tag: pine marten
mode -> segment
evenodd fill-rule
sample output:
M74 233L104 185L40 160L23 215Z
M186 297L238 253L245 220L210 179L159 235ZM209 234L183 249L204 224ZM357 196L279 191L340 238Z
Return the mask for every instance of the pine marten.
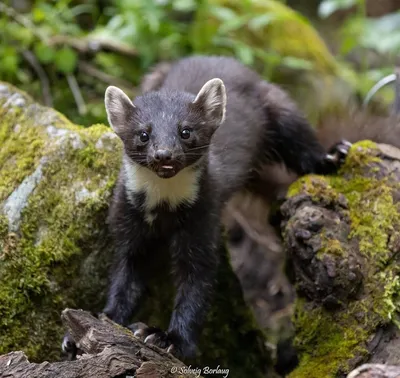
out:
M212 297L218 262L217 250L221 243L221 211L233 194L245 188L259 192L267 191L261 173L265 164L282 163L297 175L311 173L328 174L335 171L345 159L350 143L344 141L336 144L327 152L319 142L314 131L285 92L278 87L265 81L256 73L233 58L210 56L196 56L182 59L170 65L161 66L145 78L142 85L143 94L131 101L121 89L113 86L106 88L105 104L110 125L123 142L124 151L121 169L110 210L109 220L116 247L116 252L108 298L104 313L116 322L127 326L144 293L149 275L148 262L157 260L163 253L168 253L177 289L173 312L167 332L156 328L137 328L136 334L142 335L147 343L153 343L182 358L195 356L197 340ZM64 341L64 350L73 344Z

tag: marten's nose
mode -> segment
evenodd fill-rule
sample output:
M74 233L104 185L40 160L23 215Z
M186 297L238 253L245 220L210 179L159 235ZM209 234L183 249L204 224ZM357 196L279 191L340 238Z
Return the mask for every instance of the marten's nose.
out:
M170 150L169 150L160 149L156 151L154 157L156 161L162 162L162 161L166 162L171 160L172 158L172 154Z

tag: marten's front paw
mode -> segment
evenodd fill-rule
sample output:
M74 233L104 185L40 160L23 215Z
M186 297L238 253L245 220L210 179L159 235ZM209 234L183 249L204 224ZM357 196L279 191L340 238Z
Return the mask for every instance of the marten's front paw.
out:
M179 358L190 358L194 356L196 352L196 347L193 345L183 341L179 336L172 332L165 332L158 328L154 327L148 327L143 323L135 323L127 327L134 333L135 336L140 338L146 343L154 345L166 350L174 355Z
M352 145L353 144L346 140L341 140L340 142L336 144L332 147L331 148L326 156L326 160L330 162L337 168L339 168L344 163L350 149Z
M145 343L154 344L161 348L166 349L170 353L174 355L179 358L191 358L195 357L196 349L195 345L186 342L180 337L172 332L164 332L160 331L162 332L157 332L150 335L145 338Z
M133 332L135 336L143 340L144 340L150 335L160 332L162 332L162 330L156 327L148 327L145 323L139 322L132 324L126 327L129 329Z
M76 359L77 353L78 353L78 349L71 335L67 332L64 337L61 346L63 353L67 355L67 359L71 361Z

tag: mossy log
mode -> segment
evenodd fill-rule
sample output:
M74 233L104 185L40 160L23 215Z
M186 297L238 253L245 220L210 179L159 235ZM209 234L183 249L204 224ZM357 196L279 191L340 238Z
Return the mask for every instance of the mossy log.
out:
M60 345L65 330L58 316L64 308L78 308L98 312L103 308L108 280L108 270L113 248L106 223L108 206L120 165L122 145L106 125L96 125L86 128L71 124L65 117L54 110L37 105L25 94L5 83L0 83L0 337L0 355L21 349L32 362L60 360ZM240 285L231 268L225 246L220 246L221 261L215 298L199 342L200 354L192 366L230 369L229 377L252 377L275 376L270 370L271 364L263 333L256 324L251 311L244 302ZM153 292L140 314L132 320L167 328L173 301L173 288L162 277L161 285Z
M295 344L300 354L300 363L298 368L290 374L290 378L344 377L353 369L362 363L370 361L391 364L399 364L400 349L395 347L399 339L398 325L400 284L399 278L400 264L400 151L388 145L377 145L367 140L353 145L345 164L337 176L325 177L312 175L302 178L290 187L288 198L282 208L284 246L290 257L289 271L293 272L298 296L294 312L294 321L296 332Z
M79 346L85 354L76 360L50 363L46 362L40 364L30 363L23 352L12 352L0 357L0 376L14 378L26 377L35 378L71 378L75 377L86 378L106 378L120 376L134 376L140 378L171 378L175 377L192 378L200 376L192 371L180 361L156 346L146 345L136 337L128 330L114 323L103 315L98 319L84 311L67 309L62 312L63 323L69 330Z

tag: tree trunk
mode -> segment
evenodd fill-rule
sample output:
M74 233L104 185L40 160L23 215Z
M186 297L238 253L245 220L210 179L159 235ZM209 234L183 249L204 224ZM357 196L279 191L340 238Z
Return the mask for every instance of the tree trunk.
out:
M400 287L399 275L400 265L400 215L399 211L400 151L393 147L366 141L354 144L344 166L337 176L325 177L312 175L302 178L291 186L288 199L282 208L284 244L290 259L289 270L293 272L298 296L295 306L294 320L296 331L296 345L300 353L300 365L289 377L343 377L361 363L377 359L389 364L399 363L400 349L395 347L398 343L398 329L393 325L397 322L400 305L399 299Z

